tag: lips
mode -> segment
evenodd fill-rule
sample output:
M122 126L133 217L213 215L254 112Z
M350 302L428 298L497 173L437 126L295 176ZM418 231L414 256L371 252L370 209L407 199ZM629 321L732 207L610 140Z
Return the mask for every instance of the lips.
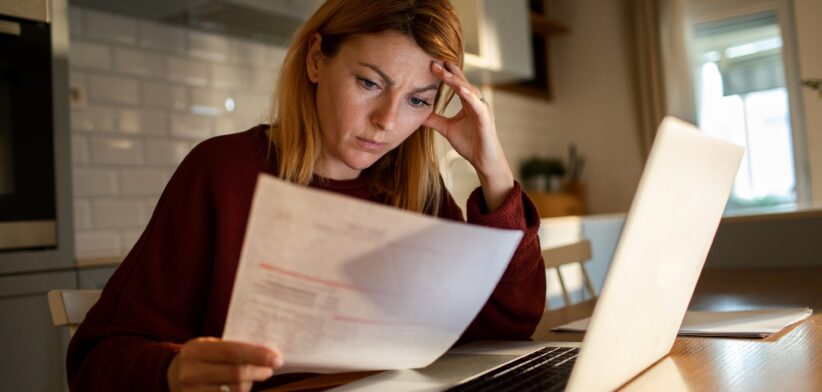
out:
M356 137L357 142L360 147L366 150L371 151L377 151L383 149L388 143L379 142L374 140L361 137Z

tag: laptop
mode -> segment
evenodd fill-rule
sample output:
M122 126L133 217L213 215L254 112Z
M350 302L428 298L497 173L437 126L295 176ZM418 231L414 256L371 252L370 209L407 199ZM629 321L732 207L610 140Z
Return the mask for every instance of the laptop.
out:
M477 342L452 349L426 368L386 371L343 386L335 390L437 391L442 390L537 390L600 391L617 389L668 354L674 342L718 226L744 152L742 147L704 134L693 126L669 116L660 125L586 334L582 343L524 342Z

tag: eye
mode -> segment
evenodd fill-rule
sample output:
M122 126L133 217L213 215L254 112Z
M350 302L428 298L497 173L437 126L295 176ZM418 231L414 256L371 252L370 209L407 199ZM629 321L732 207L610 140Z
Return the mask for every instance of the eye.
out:
M419 108L430 106L430 104L428 101L415 97L410 97L409 99L409 103L413 106Z
M364 77L357 77L358 82L359 81L360 85L367 89L371 89L378 88L378 84Z

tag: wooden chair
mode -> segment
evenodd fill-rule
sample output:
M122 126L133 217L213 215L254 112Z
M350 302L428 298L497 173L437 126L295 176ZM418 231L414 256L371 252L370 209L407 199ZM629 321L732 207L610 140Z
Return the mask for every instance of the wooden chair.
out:
M557 273L565 306L571 305L569 294L560 267L572 263L578 263L579 265L584 285L593 300L597 297L583 262L591 259L591 246L589 240L583 240L570 244L541 250L544 259L546 269L555 268Z
M90 308L96 303L99 298L101 290L81 290L55 289L48 292L48 301L53 323L56 326L68 326L70 335L72 336Z

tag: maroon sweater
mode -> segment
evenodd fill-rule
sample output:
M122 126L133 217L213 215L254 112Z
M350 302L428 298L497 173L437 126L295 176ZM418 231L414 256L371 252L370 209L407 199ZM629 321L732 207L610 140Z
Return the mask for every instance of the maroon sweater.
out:
M259 173L275 174L264 126L258 126L245 132L212 138L196 146L179 166L166 187L144 232L107 284L98 302L89 312L70 343L67 356L68 379L72 390L127 391L166 391L166 369L184 342L196 337L222 335L256 180ZM480 189L475 190L468 200L467 219L469 223L524 231L524 236L511 262L489 300L462 336L461 341L484 339L528 339L541 318L545 299L545 276L538 238L539 217L534 205L517 185L496 212L488 213ZM382 202L361 180L337 181L317 178L310 186L363 199ZM439 217L462 221L462 212L448 194L441 206ZM263 383L268 386L295 378L282 376Z

